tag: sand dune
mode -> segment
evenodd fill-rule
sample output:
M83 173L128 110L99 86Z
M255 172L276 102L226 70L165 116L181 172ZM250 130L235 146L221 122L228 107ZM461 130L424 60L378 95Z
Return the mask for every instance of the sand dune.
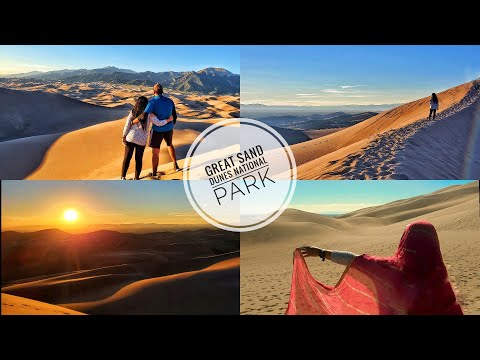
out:
M28 301L35 301L26 298L35 298L51 303L58 303L60 298L64 301L70 299L76 302L61 304L61 308L76 310L90 314L234 314L238 312L239 304L239 261L238 252L232 254L212 256L205 263L213 262L214 264L200 270L191 271L153 278L135 273L135 269L129 265L123 265L75 272L63 275L28 281L2 288L2 292L19 296ZM40 307L39 312L44 310Z
M425 120L429 111L429 97L408 103L380 114L348 128L320 138L293 145L292 150L295 156L298 168L299 179L346 179L416 178L423 170L424 161L429 161L431 166L422 178L436 177L463 178L462 174L449 169L444 175L441 165L446 161L456 163L453 167L457 170L463 166L465 154L462 149L458 150L458 154L450 155L444 150L444 156L439 159L436 155L436 148L431 146L436 142L444 140L443 146L451 144L468 144L470 140L468 134L472 127L471 123L478 111L477 101L480 86L475 82L470 82L439 93L440 109L435 122L429 123L430 130L423 132L421 148L414 144L416 140L406 141L421 128L427 125ZM459 128L457 132L449 132L444 124L445 120ZM468 156L473 156L476 165L479 156L478 151L470 149ZM423 154L420 162L415 156L419 151ZM441 125L446 128L434 131L430 129ZM456 121L454 116L462 116L463 122ZM408 155L398 153L405 147ZM460 113L466 106L471 109ZM409 169L399 168L406 165ZM426 137L430 141L423 141Z
M239 304L239 273L240 257L223 261L201 270L188 272L138 281L123 288L108 298L91 302L63 304L64 307L93 314L234 314L238 312ZM194 298L194 303L190 300Z
M2 293L1 298L2 303L1 312L2 315L84 315L83 313L62 307L16 296Z
M35 170L42 161L45 153L49 148L62 134L51 134L49 135L42 135L23 138L2 142L0 142L0 169L1 179L6 180L11 180L22 179Z
M429 194L374 207L364 209L334 218L293 209L288 209L275 222L259 230L242 234L241 243L242 264L241 269L241 314L283 314L288 303L292 266L292 257L294 249L303 245L311 245L331 249L351 251L360 254L364 253L381 256L388 256L394 254L406 224L414 220L423 219L432 222L438 231L442 252L450 277L459 293L458 296L465 313L480 314L480 281L478 276L480 243L477 238L480 230L478 181L465 185L451 187ZM310 258L306 260L312 273L318 280L331 285L336 284L344 270L343 266Z
M156 313L216 313L237 314L239 306L239 234L217 230L205 229L171 232L162 232L141 234L123 233L102 230L83 234L72 234L56 229L49 229L25 234L13 231L2 232L2 293L55 305L68 304L64 307L75 309L82 308L82 312L96 314ZM177 299L173 305L168 302Z
M121 119L89 127L68 133L59 137L49 146L39 165L40 155L24 161L20 166L22 170L28 161L28 169L35 168L25 179L32 180L64 179L69 180L119 179L124 150L124 146L120 139L126 119ZM179 166L183 166L184 159L191 144L202 131L212 124L222 121L223 119L209 120L189 119L179 118L176 124L173 138ZM176 179L182 179L182 172L172 173L173 165L164 142L160 152L160 165L159 170L165 174L161 178L167 180ZM311 139L301 131L285 129L276 129L293 143ZM143 159L144 163L141 177L146 176L151 170L151 148L147 147ZM134 161L132 158L127 178L133 179ZM29 153L26 149L25 154Z
M39 135L56 134L71 131L95 124L120 118L124 115L127 108L123 107L107 108L82 102L65 96L36 91L11 90L0 87L0 103L2 107L0 114L0 141L9 140Z
M1 84L5 88L11 90L25 90L29 92L41 92L62 95L73 99L80 100L85 103L108 107L127 106L129 109L134 103L136 98L140 96L145 96L149 99L152 95L152 86L124 84L118 84L103 82L81 83L69 83L58 81L46 80L48 81L35 80L4 79ZM231 95L214 96L210 95L186 94L179 93L174 91L167 94L175 103L177 107L178 113L185 117L191 117L204 119L213 118L220 118L239 117L239 97Z
M30 180L62 179L83 180L120 178L121 165L123 160L124 146L121 140L121 136L126 118L119 120L93 126L68 133L62 136L51 145L38 168L26 178ZM180 118L175 126L174 141L178 159L184 158L190 145L198 135L202 131L211 124L200 122L184 122ZM160 164L168 164L159 169L168 173L173 167L164 142L161 147L160 158ZM146 175L151 170L151 148L147 147L144 154L144 169L142 176ZM130 172L134 171L134 159L130 166ZM178 178L182 177L182 172L175 174ZM133 174L128 177L133 178Z
M0 116L0 175L2 179L35 179L39 180L119 179L124 150L121 137L126 116L136 98L140 95L151 97L151 88L126 85L93 84L51 84L33 83L26 86L13 83L7 85L12 89L0 88L0 102L3 106ZM184 158L190 145L199 133L211 124L220 121L225 117L239 116L238 112L239 106L238 96L187 95L174 93L169 95L177 105L177 112L180 116L175 127L174 142L179 160ZM165 179L181 179L182 173L167 174L174 168L164 144L160 158L160 164L167 164L158 169L166 174ZM144 157L144 169L142 177L151 171L151 149L147 148ZM132 161L128 178L133 178L134 161ZM15 161L10 160L15 153ZM18 88L25 90L11 90Z

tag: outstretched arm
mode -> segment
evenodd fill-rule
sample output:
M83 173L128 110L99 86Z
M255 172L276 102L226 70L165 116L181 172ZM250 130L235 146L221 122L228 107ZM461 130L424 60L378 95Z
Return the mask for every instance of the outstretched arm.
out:
M323 261L323 259L327 259L335 263L347 266L351 264L358 255L351 252L330 250L323 249L316 247L305 246L300 248L301 252L304 257L312 256L321 257Z

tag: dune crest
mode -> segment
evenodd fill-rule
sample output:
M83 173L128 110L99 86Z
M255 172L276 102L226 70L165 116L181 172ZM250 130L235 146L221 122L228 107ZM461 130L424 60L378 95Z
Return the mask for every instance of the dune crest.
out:
M474 117L466 118L461 125L454 118L467 109L476 109L479 95L478 82L472 81L444 91L437 94L440 102L440 109L435 120L431 122L426 121L429 110L429 97L408 103L382 113L355 125L326 136L294 145L292 149L297 162L299 179L377 179L396 178L401 179L418 178L415 170L424 165L412 156L407 157L400 151L404 148L427 154L427 158L435 161L435 151L426 143L419 148L413 143L406 140L422 129L430 128L439 126L448 120L465 129L471 129L466 122L473 121ZM449 143L468 143L468 136L461 132L456 134L443 130L439 140L445 139ZM445 177L436 160L437 170L433 169L423 178L427 178L433 172L439 178ZM462 178L462 173L450 173L449 178ZM457 158L466 154L462 153L453 157L454 161L461 161ZM430 143L437 142L439 138L431 136ZM406 171L401 166L413 168ZM477 151L475 158L480 157Z
M101 300L91 302L62 304L61 306L74 310L87 312L93 314L222 314L235 313L235 306L238 310L238 301L234 301L234 297L239 291L239 275L240 257L219 262L204 269L137 281L122 288L113 295ZM196 299L195 303L183 299L192 297ZM217 283L216 287L208 286L213 282ZM225 301L227 296L230 301Z
M52 304L90 314L237 314L239 306L239 234L220 230L203 228L198 230L168 231L148 233L125 233L104 230L78 234L72 234L55 229L24 233L12 231L2 232L2 293Z

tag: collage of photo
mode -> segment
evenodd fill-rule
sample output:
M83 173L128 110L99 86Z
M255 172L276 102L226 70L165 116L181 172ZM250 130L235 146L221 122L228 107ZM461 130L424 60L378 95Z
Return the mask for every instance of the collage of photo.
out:
M108 45L0 45L1 291L3 315L480 315L480 58L480 46L466 45Z

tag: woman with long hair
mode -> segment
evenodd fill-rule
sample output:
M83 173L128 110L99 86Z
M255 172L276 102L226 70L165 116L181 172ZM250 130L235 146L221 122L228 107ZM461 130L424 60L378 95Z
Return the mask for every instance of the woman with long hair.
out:
M425 221L417 221L406 226L395 255L391 257L379 257L367 255L358 255L348 252L327 250L315 247L305 246L295 250L294 257L294 267L290 297L286 314L420 314L463 315L462 310L456 299L441 253L437 234L433 225ZM308 270L304 258L312 256L348 266L335 288L316 281Z
M433 113L433 121L435 118L436 112L438 108L439 104L439 102L436 94L434 93L433 92L430 101L430 110L428 119L430 120L430 119Z
M160 120L153 114L142 120L137 120L136 118L143 113L148 103L148 99L146 97L142 96L137 99L133 108L127 118L123 132L122 141L125 146L124 161L123 159L121 178L122 180L126 180L126 174L133 154L135 151L135 180L139 180L142 167L143 154L149 138L150 130L152 123L158 126L163 126L173 120L173 116L170 116L168 119Z

